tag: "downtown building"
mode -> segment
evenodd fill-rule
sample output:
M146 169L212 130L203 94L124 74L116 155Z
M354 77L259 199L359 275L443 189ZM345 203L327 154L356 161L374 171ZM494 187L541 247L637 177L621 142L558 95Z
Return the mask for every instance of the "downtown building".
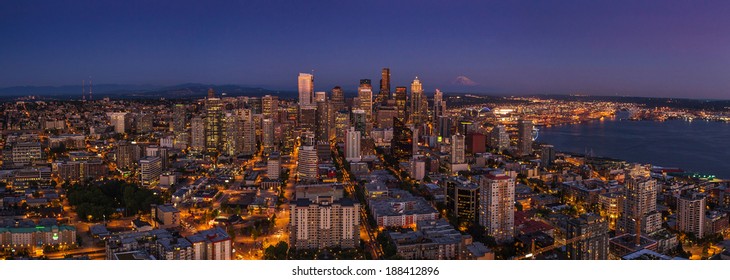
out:
M361 135L360 131L355 130L353 126L345 132L345 157L346 161L351 162L359 162L361 159L361 149L360 145L361 139Z
M703 193L695 192L690 192L681 195L677 201L677 230L682 232L694 234L696 238L701 239L707 232L705 219L706 219L705 211L706 209L706 197Z
M617 233L635 233L640 232L650 234L655 232L661 229L661 213L657 211L656 205L658 189L656 181L649 176L648 170L641 166L637 166L632 169L627 171L627 176L624 183L624 194L622 201L623 210L617 224Z
M487 229L487 234L494 237L497 242L505 243L513 241L514 235L515 188L515 179L503 173L492 173L479 177L479 183L480 187L479 192L479 224Z
M353 248L359 247L360 219L360 203L342 197L342 185L334 184L319 184L317 185L301 185L296 187L295 201L290 204L290 238L289 243L292 248L297 250L304 249L321 249L330 247Z
M518 123L518 129L517 150L517 154L521 156L526 156L532 154L533 133L534 125L531 120L520 120Z
M568 258L574 260L607 260L609 251L609 234L608 221L596 214L589 213L581 215L581 217L570 220L567 225L566 232L566 240L576 239L576 241L567 245Z

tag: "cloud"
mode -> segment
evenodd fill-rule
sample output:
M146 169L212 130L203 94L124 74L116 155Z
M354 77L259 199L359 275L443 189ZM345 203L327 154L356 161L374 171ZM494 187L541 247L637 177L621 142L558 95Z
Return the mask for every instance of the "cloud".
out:
M456 85L465 86L477 86L478 84L469 78L465 76L460 76L456 77L452 83L452 84Z

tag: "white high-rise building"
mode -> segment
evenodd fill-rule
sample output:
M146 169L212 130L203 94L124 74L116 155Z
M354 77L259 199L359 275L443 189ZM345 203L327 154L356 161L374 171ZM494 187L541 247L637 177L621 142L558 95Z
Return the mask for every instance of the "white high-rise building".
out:
M337 193L337 186L321 184L322 185L303 185L297 187L296 203L290 203L290 219L289 228L290 246L295 249L320 249L329 247L356 248L359 244L360 223L359 218L360 204L347 198L338 199L336 195L330 195ZM299 197L302 187L309 190L320 189L321 196L314 191L307 197Z
M115 133L124 133L131 128L129 127L129 123L128 117L126 112L114 112L112 113L108 113L109 118L110 116L110 121L114 128Z
M360 131L356 131L354 127L350 127L345 133L345 159L349 162L359 162L361 159L361 145L360 147L361 136Z
M694 192L680 196L678 200L677 225L677 229L682 232L689 233L693 233L698 238L703 238L706 231L705 226L706 196L701 193Z
M633 233L637 232L637 224L640 224L641 231L648 234L658 231L661 227L661 213L656 210L657 194L658 193L656 181L650 177L648 168L638 165L629 171L624 183L623 211L619 220L618 232L623 233Z
M479 194L480 198L479 201L480 205L479 210L479 224L486 227L487 234L493 236L497 242L512 242L514 235L514 219L515 197L515 179L503 173L493 173L480 177L479 181L480 187Z
M305 73L300 73L298 79L299 103L300 107L310 107L313 103L314 88L313 75Z
M465 136L460 134L456 134L452 136L451 142L451 164L461 164L466 162L465 155Z
M318 159L316 147L312 145L307 146L301 146L299 149L298 161L299 161L298 167L299 179L303 181L318 181Z
M140 159L139 163L140 169L140 175L141 185L147 187L155 184L159 182L159 178L162 173L162 159L156 156L154 157L147 157Z

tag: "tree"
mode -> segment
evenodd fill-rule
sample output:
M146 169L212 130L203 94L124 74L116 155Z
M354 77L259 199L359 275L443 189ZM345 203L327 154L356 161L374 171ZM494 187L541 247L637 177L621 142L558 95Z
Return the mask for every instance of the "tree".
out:
M265 249L263 258L266 260L285 260L287 257L287 253L289 250L288 244L283 241L281 241L275 245L271 245L269 246Z

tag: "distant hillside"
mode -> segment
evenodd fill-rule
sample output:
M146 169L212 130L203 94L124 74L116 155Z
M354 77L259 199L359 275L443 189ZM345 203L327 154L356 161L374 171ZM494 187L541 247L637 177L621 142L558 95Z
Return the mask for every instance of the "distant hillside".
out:
M102 84L93 86L94 98L101 98L106 96L118 98L196 98L206 96L209 88L213 88L219 97L224 93L228 96L263 96L267 94L276 95L285 98L295 97L296 93L292 91L283 91L273 90L257 87L251 87L235 85L221 85L190 83L171 86L133 85ZM0 88L0 96L8 97L33 95L60 98L80 98L82 93L79 85L72 86L25 86Z

